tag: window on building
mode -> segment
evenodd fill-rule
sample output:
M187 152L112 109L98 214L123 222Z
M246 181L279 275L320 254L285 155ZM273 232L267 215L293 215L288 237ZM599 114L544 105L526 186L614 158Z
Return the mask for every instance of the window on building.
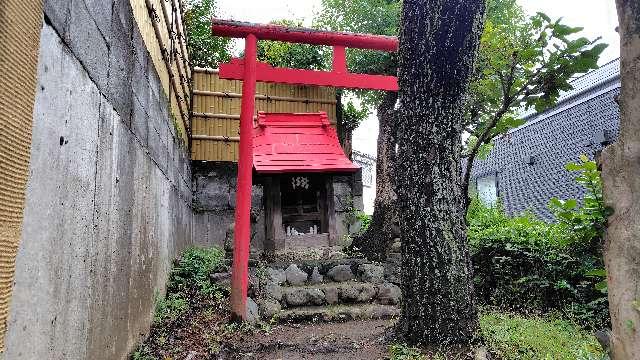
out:
M476 178L476 188L479 199L486 205L495 205L497 201L498 197L497 186L497 179L496 175L489 175L485 176Z

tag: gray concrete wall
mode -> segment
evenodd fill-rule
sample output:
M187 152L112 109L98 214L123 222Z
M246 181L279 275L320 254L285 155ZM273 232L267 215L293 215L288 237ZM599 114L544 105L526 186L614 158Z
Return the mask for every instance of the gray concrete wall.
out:
M163 291L172 260L181 250L192 244L192 199L190 165L187 153L176 139L166 99L132 16L129 1L49 0L45 2L45 23L42 28L36 100L34 109L32 151L22 236L17 259L15 283L6 338L5 359L123 359L148 331L152 318L154 293Z

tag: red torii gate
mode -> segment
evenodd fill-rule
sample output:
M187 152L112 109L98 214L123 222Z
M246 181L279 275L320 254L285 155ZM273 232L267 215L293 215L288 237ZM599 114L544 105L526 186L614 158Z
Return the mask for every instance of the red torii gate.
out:
M270 24L266 25L215 19L212 19L212 33L216 36L239 38L245 38L244 59L235 59L219 66L219 77L225 79L243 80L240 121L240 135L237 190L235 216L235 231L232 272L231 295L232 314L239 319L246 319L246 310L248 279L248 267L250 240L250 216L253 158L252 130L255 107L255 89L256 81L266 82L394 91L398 90L397 77L391 76L350 73L347 68L345 47L394 52L398 51L398 39L394 37L375 35L321 31L303 28L293 28ZM317 45L333 46L332 71L319 71L283 68L274 68L268 64L257 61L257 40L270 40Z

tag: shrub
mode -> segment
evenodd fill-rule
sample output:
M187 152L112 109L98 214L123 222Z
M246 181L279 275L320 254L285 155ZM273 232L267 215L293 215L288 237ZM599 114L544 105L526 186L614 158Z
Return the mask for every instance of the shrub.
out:
M222 262L225 253L220 249L216 248L197 248L193 247L186 250L174 263L170 276L167 289L167 293L177 293L184 292L193 288L205 295L212 294L217 287L210 281L210 274L222 270L224 266Z
M600 270L603 266L601 245L602 233L606 211L602 203L601 187L596 165L582 156L579 163L567 165L567 170L580 172L576 180L588 189L582 206L578 208L576 200L551 200L550 206L558 218L556 223L545 223L529 213L512 217L505 214L501 204L491 207L486 206L476 199L471 204L468 214L468 235L474 268L476 292L481 303L519 311L543 311L562 310L584 325L591 327L602 327L608 325L608 304L603 292Z

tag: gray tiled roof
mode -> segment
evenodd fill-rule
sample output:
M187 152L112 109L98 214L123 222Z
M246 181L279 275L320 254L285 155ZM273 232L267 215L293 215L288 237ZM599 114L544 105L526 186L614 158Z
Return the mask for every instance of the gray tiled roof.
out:
M619 62L615 60L573 81L574 89L562 95L556 107L539 114L526 115L527 123L494 141L494 147L486 160L476 160L472 170L472 178L476 178L488 174L498 174L498 193L504 203L508 214L520 213L528 209L547 221L554 219L546 207L550 198L556 196L560 198L582 198L584 191L574 180L574 175L563 169L566 163L577 160L580 154L586 154L591 158L602 148L605 140L613 140L617 137L619 125L619 108L613 98L619 93Z

